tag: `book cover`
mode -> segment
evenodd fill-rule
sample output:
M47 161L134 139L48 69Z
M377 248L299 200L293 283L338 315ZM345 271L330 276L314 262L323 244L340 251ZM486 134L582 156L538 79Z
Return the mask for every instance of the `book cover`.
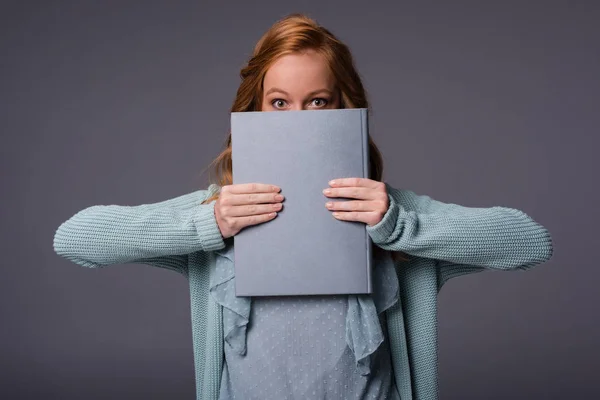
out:
M329 198L322 193L331 179L349 177L369 177L368 124L367 108L351 109L254 112L231 113L233 183L264 183L278 185L285 198L282 209L273 220L243 228L234 238L236 296L251 296L349 294L371 293L372 243L363 222L337 220L325 206L327 200L348 202L349 198Z

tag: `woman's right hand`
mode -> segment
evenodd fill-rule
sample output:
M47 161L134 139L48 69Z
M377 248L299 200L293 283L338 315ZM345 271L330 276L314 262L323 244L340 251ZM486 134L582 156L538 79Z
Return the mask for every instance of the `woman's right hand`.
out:
M220 195L215 204L214 209L217 224L224 239L226 239L237 234L240 230L247 226L259 224L273 219L282 208L281 202L285 199L279 193L281 189L274 185L258 183L249 183L245 184L235 184L223 186L220 191Z

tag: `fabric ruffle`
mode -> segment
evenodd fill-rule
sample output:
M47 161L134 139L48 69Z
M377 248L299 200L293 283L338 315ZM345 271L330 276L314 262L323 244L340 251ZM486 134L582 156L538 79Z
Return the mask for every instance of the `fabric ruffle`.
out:
M375 252L373 271L373 294L348 295L348 306L346 318L346 343L354 355L357 367L362 375L369 375L371 366L371 356L384 341L384 334L382 330L379 315L391 307L398 301L399 291L399 286L394 264L388 252ZM227 241L225 249L217 250L216 269L210 278L210 293L214 300L223 307L223 331L225 342L240 355L246 355L246 332L252 304L251 297L235 297L235 278L233 242Z
M373 277L373 294L348 295L348 308L346 318L346 343L352 351L355 357L356 366L362 375L369 375L371 365L371 356L384 341L384 336L381 326L379 315L391 307L398 301L399 291L398 279L393 262L388 251L380 258L374 258Z
M221 250L217 250L216 267L215 273L211 274L209 291L215 301L222 306L223 314L223 331L224 339L239 355L245 355L246 351L246 331L249 320L251 308L251 297L236 297L235 292L234 253L232 243L226 242L226 247Z

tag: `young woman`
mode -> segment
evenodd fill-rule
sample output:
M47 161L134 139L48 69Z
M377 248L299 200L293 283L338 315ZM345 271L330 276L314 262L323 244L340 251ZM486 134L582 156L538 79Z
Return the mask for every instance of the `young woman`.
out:
M197 399L436 399L438 394L437 357L436 295L450 277L491 269L504 270L527 269L549 260L553 251L550 233L521 210L503 207L473 208L443 203L405 189L396 189L382 181L382 159L376 145L370 140L371 178L333 179L326 196L353 199L324 205L341 221L362 221L375 246L374 295L271 297L237 298L234 293L233 237L247 226L270 222L283 207L285 190L267 182L232 184L230 135L225 149L214 162L219 184L157 203L133 206L99 205L83 209L59 226L53 239L56 253L84 267L102 267L119 263L141 263L174 270L188 277L191 297ZM231 111L269 111L368 108L368 101L348 48L330 32L305 15L293 14L275 23L259 41L247 65L241 71L242 80Z

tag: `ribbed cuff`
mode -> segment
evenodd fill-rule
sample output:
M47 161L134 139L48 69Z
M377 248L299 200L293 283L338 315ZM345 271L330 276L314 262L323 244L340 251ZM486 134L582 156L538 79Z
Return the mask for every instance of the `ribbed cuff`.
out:
M214 212L215 201L206 204L198 205L198 210L194 218L194 223L196 227L203 251L212 251L221 249L225 247L225 244L219 228L217 224Z
M381 221L372 226L366 226L367 233L370 235L375 244L384 244L390 241L390 238L396 227L400 210L400 206L390 193L392 191L386 182L389 204L389 206Z

